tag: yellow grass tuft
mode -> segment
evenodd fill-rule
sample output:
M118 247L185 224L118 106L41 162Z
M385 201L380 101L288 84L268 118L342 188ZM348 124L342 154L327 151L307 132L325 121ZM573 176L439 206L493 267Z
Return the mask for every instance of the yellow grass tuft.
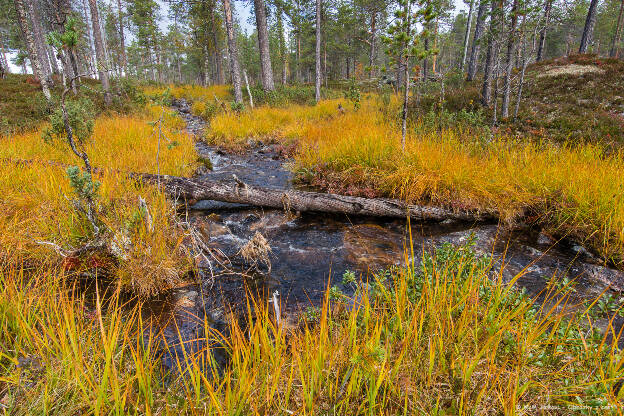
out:
M324 120L332 119L341 114L338 109L338 104L344 105L344 100L326 100L316 106L292 105L286 108L273 108L266 105L250 111L244 111L239 114L233 112L219 114L211 120L211 131L207 139L213 143L226 146L240 145L250 138L255 138L265 140L292 142L304 136L307 128Z
M214 100L215 95L220 101L227 101L231 99L231 85L198 86L196 85L175 85L171 84L167 86L147 87L144 90L145 94L149 96L154 96L159 95L168 90L173 97L178 99L183 98L191 101Z
M192 140L189 136L178 131L179 120L167 114L164 131L166 138L161 138L159 160L157 164L158 133L147 123L155 119L151 117L112 116L96 120L93 136L83 145L92 165L103 170L94 177L102 184L99 190L100 218L110 232L111 248L120 251L121 262L112 269L123 285L136 289L138 293L150 294L171 286L179 281L182 273L191 266L180 244L185 233L175 225L175 206L154 186L144 185L126 177L125 171L156 173L159 165L161 173L182 176L191 175L198 166ZM4 196L0 201L0 240L1 254L8 262L53 260L58 258L54 244L65 251L81 246L90 233L90 227L75 211L70 200L76 198L70 186L64 167L49 165L53 162L82 167L82 162L73 154L64 140L44 142L39 131L3 138L0 147L0 192ZM152 224L148 224L139 202L140 197L145 198ZM64 259L65 265L71 268L78 259ZM24 163L16 163L20 160L29 160ZM98 259L91 259L98 266Z

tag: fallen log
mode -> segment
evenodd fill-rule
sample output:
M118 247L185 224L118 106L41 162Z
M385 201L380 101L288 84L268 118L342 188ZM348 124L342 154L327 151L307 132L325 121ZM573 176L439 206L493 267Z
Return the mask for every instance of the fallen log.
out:
M182 199L189 203L204 200L210 200L302 212L316 212L339 213L351 215L394 218L405 218L409 215L411 219L439 221L449 220L470 221L484 221L498 219L498 214L493 211L457 211L440 207L407 204L401 200L382 198L367 198L334 194L303 191L293 189L283 190L252 186L242 182L235 177L232 182L203 180L173 176L127 172L128 176L134 179L160 185L172 197ZM38 163L65 168L70 166L59 162L19 159L0 159L0 162L8 162L18 164L27 164ZM93 173L102 174L104 170L93 166Z
M498 218L493 212L460 212L438 207L415 205L411 205L396 199L374 198L375 199L334 194L311 192L291 189L287 190L272 189L252 186L235 179L231 182L201 180L164 175L144 174L133 174L132 176L141 180L159 184L172 196L189 201L210 200L302 212L315 212L342 213L351 215L398 218L405 218L409 215L411 219L442 221L448 219L466 221L483 221Z

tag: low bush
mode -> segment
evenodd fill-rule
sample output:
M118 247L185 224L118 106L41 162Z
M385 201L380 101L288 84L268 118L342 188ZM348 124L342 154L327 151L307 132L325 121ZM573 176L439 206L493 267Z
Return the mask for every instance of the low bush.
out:
M302 85L284 86L280 85L273 91L265 91L259 86L251 86L250 88L255 105L259 106L266 105L273 107L284 107L292 104L301 105L315 105L315 86ZM340 91L322 88L321 95L324 99L329 99L341 97ZM244 94L247 90L244 88Z

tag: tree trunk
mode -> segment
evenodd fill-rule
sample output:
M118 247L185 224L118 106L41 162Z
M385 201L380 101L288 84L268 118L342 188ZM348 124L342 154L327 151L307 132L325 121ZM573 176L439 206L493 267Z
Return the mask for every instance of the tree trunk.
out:
M123 16L122 9L121 0L117 0L118 15L119 25L120 46L121 54L121 62L123 70L125 76L128 76L127 71L127 60L125 48L125 40L123 22Z
M60 71L56 57L56 55L52 47L53 46L47 45L46 49L48 53L49 60L51 64L52 70L54 74L60 74Z
M449 220L466 221L489 221L498 217L499 213L494 210L481 211L453 210L439 207L409 204L401 200L386 198L368 198L327 193L303 191L292 189L283 190L271 188L258 187L246 184L237 179L232 182L188 178L174 176L131 172L126 175L135 180L161 186L166 193L177 201L192 204L202 200L208 200L287 210L297 212L320 212L375 217L395 218L440 221ZM4 160L19 165L28 165L38 163L67 169L68 165L57 162L28 159L6 159ZM102 170L89 164L87 170L95 174L101 173Z
M250 88L246 71L243 71L246 87L248 94L250 103L250 107L253 109L254 108L253 97Z
M543 58L547 28L548 28L550 14L552 7L553 0L547 0L545 5L544 18L544 25L540 31L540 35L538 48L536 60L538 62L542 60Z
M10 72L10 68L8 64L8 61L6 57L6 52L4 46L3 40L1 38L0 40L0 62L2 62L4 69L5 74Z
M225 84L223 69L223 62L222 58L221 49L217 48L215 55L216 84L221 85ZM215 43L217 40L215 35L215 37Z
M204 55L204 63L203 61L204 69L204 74L203 85L205 86L209 86L210 84L210 57L207 44L206 46L205 44L203 49Z
M68 49L68 51L69 59L73 74L74 77L77 77L79 75L81 75L78 68L75 52L74 50ZM79 83L80 78L76 79L75 84Z
M99 13L97 7L96 0L89 0L89 4L91 13L91 16L96 54L98 75L102 85L102 89L104 93L104 99L107 106L110 106L112 102L110 92L108 72L108 66L106 62L104 47L101 30L100 28Z
M438 18L436 16L436 19L434 27L433 48L435 51L437 48L438 36L439 22ZM434 76L436 75L437 59L437 53L432 55L432 75Z
M490 28L490 32L488 35L488 42L484 72L481 102L485 107L489 106L492 98L492 86L493 68L495 60L496 48L496 39L495 41L497 1L492 1L491 6Z
M468 45L469 43L470 32L472 21L474 2L474 0L471 0L470 2L468 14L464 40L462 54L462 58L461 62L460 69L463 73L465 65L467 56Z
M494 87L493 106L492 127L496 126L498 122L498 103L499 81L499 75L500 63L498 53L496 56L496 61L494 67Z
M295 26L296 36L296 45L295 68L295 74L296 82L300 83L302 78L301 77L301 23L300 8L300 4L299 0L296 0L296 22Z
M371 17L371 31L370 50L369 67L370 65L369 75L369 79L374 77L375 73L376 43L376 26L377 10L373 10Z
M402 151L405 152L406 143L407 123L407 118L409 95L409 59L407 56L404 58L403 68L404 94L403 98L402 115L402 140L401 138Z
M153 39L154 47L154 51L156 59L156 69L159 83L163 83L163 76L162 55L162 51L160 45L160 43L158 37L158 32L155 33L155 38Z
M402 114L402 139L401 137L402 152L405 152L407 127L407 118L409 94L409 55L410 41L403 45L400 59L403 63L404 92ZM407 29L407 39L411 39L411 1L407 0L405 4L405 8L404 10L407 21L406 27Z
M528 62L526 50L526 36L523 32L521 40L521 50L522 68L518 88L513 118L515 122L517 118L522 97L524 80L527 66ZM523 18L522 26L524 26L526 19L526 14Z
M51 100L51 95L47 84L43 78L41 67L38 55L33 32L30 28L28 21L28 16L26 12L26 8L23 0L14 0L18 22L24 38L33 71L34 76L40 80L43 92L45 97L48 102Z
M264 0L254 0L255 13L260 57L262 85L265 91L273 91L275 88L274 84L269 45L269 38L268 34L266 12Z
M321 85L321 0L316 0L316 37L315 60L315 97L317 104L321 98L321 91L320 93Z
M211 30L212 40L214 51L214 59L215 73L213 79L216 84L220 85L224 85L224 80L222 66L222 56L221 49L219 45L218 27L219 27L215 12L216 6L215 4L211 9L211 20L212 26Z
M32 27L36 49L41 71L42 81L48 84L48 86L52 86L50 63L46 47L46 43L41 20L38 8L34 0L25 0L27 1L32 23Z
M84 22L86 26L86 32L88 40L89 49L88 58L86 61L88 68L86 72L93 73L97 71L97 62L93 61L97 61L94 43L89 28L89 20L87 14L87 4L86 0L83 0L82 5ZM91 20L91 25L93 28L93 24Z
M241 77L235 37L230 0L223 0L223 4L228 42L229 62L232 81L234 88L235 103L242 103L243 99L242 98Z
M210 200L251 205L261 207L292 210L298 212L316 212L339 213L354 215L397 218L404 218L408 216L413 219L442 221L448 219L465 221L486 220L494 218L496 214L490 213L468 212L458 212L436 207L411 205L399 200L378 198L372 199L350 196L293 190L283 190L257 187L245 184L241 182L234 183L200 180L163 175L145 174L132 174L133 177L152 183L160 183L168 194L178 199L183 199L189 202L204 200Z
M277 21L279 34L279 49L281 64L281 84L286 86L287 76L287 65L286 44L284 31L283 18L283 11L278 6L277 13Z
M429 74L428 73L428 58L426 54L423 60L422 67L422 80L426 82L428 79ZM427 35L424 40L424 49L425 53L429 52L429 38Z
M479 58L480 46L480 42L484 31L487 6L487 0L480 0L476 21L475 30L473 38L470 57L468 66L467 77L467 81L473 81L476 75Z
M624 14L624 0L621 0L620 7L618 17L616 25L616 29L611 44L609 56L612 58L618 58L618 47L620 40L621 33L622 27L622 22Z
M507 46L507 51L505 61L505 75L503 87L503 96L501 112L501 116L506 119L509 115L509 108L511 88L511 78L513 67L513 60L516 44L517 29L518 15L517 17L518 0L513 0L512 7L510 13L511 22L510 23L510 31Z
M579 53L582 54L587 53L588 48L591 44L593 40L593 33L596 20L596 15L598 0L591 0L587 15L583 32L579 49Z

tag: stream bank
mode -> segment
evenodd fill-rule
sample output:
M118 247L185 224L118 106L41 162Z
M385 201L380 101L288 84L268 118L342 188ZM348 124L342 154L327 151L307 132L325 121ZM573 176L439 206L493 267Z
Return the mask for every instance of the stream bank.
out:
M222 331L227 327L228 313L244 316L246 293L252 293L260 302L267 302L275 292L279 293L282 320L293 326L300 312L311 306L318 307L327 288L336 285L349 295L349 288L341 286L341 277L347 271L353 271L364 280L374 273L392 266L405 264L406 258L404 247L408 246L410 232L404 220L397 220L308 213L298 215L282 211L211 201L198 201L188 212L189 219L216 258L198 260L199 278L197 283L174 289L149 302L146 308L147 314L158 320L170 345L175 345L181 334L186 350L200 351L202 347L195 339L204 337L203 318L207 317L215 329ZM411 222L411 230L415 263L419 262L424 252L430 252L443 243L462 244L474 240L476 252L493 256L496 271L502 267L502 280L507 282L522 273L516 284L527 291L530 296L543 297L551 278L576 280L575 300L594 298L609 288L616 297L624 288L624 272L591 263L591 256L581 248L558 243L536 230L528 228L508 230L495 223L469 223L457 221L429 222ZM245 153L231 154L197 140L195 148L201 157L210 159L214 170L202 174L201 178L213 180L232 180L234 175L245 183L274 189L289 189L293 187L293 176L278 147L258 143ZM241 249L259 233L271 249L266 252L269 262L252 267L241 255ZM175 100L174 107L186 121L189 133L200 137L206 125L202 118L191 115L189 105L183 100ZM175 362L175 355L181 353L182 345L178 345L175 350L165 354L164 361L170 368ZM622 326L622 319L618 316L614 322L616 329Z

